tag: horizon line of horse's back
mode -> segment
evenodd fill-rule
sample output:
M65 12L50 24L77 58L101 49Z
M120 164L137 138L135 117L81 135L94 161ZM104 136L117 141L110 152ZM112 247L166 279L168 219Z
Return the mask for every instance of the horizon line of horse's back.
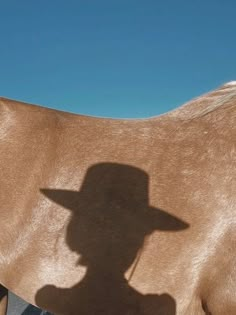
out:
M217 89L204 94L199 97L197 97L181 106L166 113L160 115L154 116L147 118L120 118L104 117L84 115L71 112L67 112L63 110L54 109L47 106L43 106L39 105L31 104L24 101L14 100L7 97L0 96L0 103L3 107L5 102L11 102L11 104L15 103L15 105L19 106L19 103L23 105L30 106L35 110L39 109L43 110L47 110L52 113L58 112L70 115L71 117L76 116L80 117L104 120L125 121L143 121L157 118L168 117L168 116L175 117L176 115L180 118L194 118L196 114L196 116L207 113L228 102L234 98L236 94L236 81L231 81L221 86ZM208 100L208 104L202 104L202 107L200 102ZM194 109L194 113L190 112ZM195 104L197 103L197 109ZM192 103L194 106L192 107Z
M0 310L0 315L6 314L8 289L28 302L57 315L86 315L90 314L121 315L236 315L236 243L235 239L236 209L236 81L232 81L164 115L142 119L108 119L78 115L7 99L0 98Z

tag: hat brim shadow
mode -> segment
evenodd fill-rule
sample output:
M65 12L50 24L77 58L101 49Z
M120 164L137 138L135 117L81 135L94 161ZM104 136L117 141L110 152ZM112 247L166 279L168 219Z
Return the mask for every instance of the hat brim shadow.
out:
M147 205L140 205L143 207L142 211L137 212L137 215L142 222L148 227L149 233L156 230L163 231L178 231L187 229L190 225L177 217L163 210ZM66 209L67 209L73 212L78 212L80 208L80 202L81 204L80 196L80 192L67 190L55 189L40 189L41 193L46 196L50 200ZM93 202L91 197L89 203ZM90 203L90 209L91 205Z

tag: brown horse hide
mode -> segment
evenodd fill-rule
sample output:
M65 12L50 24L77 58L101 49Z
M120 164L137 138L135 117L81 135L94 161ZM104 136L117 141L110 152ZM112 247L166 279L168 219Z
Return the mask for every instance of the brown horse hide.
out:
M0 284L0 315L6 314L7 288L32 304L59 315L236 315L236 100L236 82L231 82L218 89L200 97L173 111L154 118L129 120L96 118L72 114L2 98L0 100Z

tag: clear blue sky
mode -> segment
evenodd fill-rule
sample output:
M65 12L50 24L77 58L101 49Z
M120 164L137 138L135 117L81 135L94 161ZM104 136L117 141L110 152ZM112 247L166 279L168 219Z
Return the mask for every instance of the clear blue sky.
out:
M176 107L192 98L217 87L223 83L236 79L236 0L202 0L196 1L178 0L142 0L102 0L64 1L42 0L38 1L26 0L0 1L0 95L7 97L83 114L116 117L146 117L160 114Z

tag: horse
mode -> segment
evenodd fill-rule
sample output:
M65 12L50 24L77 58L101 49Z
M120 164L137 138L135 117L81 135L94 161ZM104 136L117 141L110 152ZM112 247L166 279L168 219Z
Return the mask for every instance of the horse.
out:
M7 297L10 290L31 304L59 315L222 315L236 315L236 242L235 238L236 210L236 82L230 82L163 115L142 119L116 119L92 117L69 113L4 98L0 100L0 315L6 314Z

